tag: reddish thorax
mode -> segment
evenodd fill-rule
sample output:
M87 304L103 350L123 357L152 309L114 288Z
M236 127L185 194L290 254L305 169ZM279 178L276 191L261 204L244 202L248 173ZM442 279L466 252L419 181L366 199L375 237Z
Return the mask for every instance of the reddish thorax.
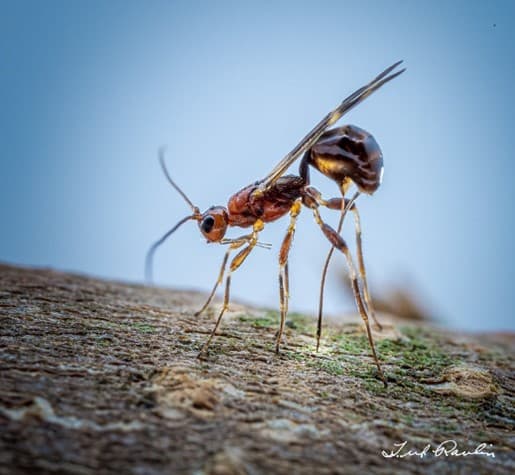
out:
M258 219L264 222L271 222L280 218L289 212L294 202L302 196L305 181L299 176L287 175L278 179L277 182L263 193L257 193L258 185L254 184L247 186L236 193L229 199L227 207L229 226L247 227L252 226Z

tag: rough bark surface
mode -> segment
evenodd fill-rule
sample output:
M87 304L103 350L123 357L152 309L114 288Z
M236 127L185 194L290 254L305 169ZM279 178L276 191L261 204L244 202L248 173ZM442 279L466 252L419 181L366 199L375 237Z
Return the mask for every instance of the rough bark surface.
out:
M385 389L377 377L363 331L359 323L332 324L325 327L322 351L315 353L313 320L295 313L289 319L282 354L273 353L277 313L233 305L205 360L197 359L197 353L212 328L218 305L212 306L204 317L193 316L205 295L111 282L45 270L23 269L4 265L0 267L0 473L119 474L336 474L515 473L514 445L514 335L459 335L420 324L395 324L374 336L390 385ZM405 452L431 444L432 449L447 439L455 440L459 450L473 451L479 443L486 443L485 452L495 452L495 458L485 455L460 456L429 453L424 457L385 458L381 453L406 440Z

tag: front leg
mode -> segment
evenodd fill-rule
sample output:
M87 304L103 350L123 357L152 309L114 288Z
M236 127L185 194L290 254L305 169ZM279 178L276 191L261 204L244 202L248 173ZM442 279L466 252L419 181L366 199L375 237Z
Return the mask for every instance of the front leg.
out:
M219 285L222 283L225 272L225 270L230 254L233 250L237 249L243 245L252 241L254 233L246 235L231 239L222 239L221 244L228 245L228 248L225 254L220 268L218 277L208 298L200 310L195 313L195 317L201 315L210 304L214 296ZM260 245L257 242L256 245Z
M200 316L210 304L215 294L218 287L222 281L224 276L226 266L231 252L233 248L231 245L227 250L225 254L220 268L218 277L216 281L208 298L200 310L195 313L195 316Z
M223 305L216 322L215 326L197 356L199 358L206 352L212 339L216 333L221 322L222 317L229 306L230 298L230 292L231 274L238 269L256 245L257 241L258 233L265 227L261 221L257 221L254 225L253 231L248 238L248 245L244 248L232 259L229 271L226 278L225 287L224 300ZM240 247L245 241L240 239L230 245Z

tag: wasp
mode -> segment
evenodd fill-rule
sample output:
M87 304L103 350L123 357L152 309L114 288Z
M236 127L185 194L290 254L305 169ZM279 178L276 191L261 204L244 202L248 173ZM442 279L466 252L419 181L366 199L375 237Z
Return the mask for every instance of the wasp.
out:
M358 89L342 101L340 105L326 115L275 167L266 177L243 188L229 198L227 206L212 206L202 213L172 179L165 165L163 149L159 153L160 164L168 181L190 207L193 213L182 219L149 248L146 258L147 280L151 272L153 255L158 247L186 221L196 221L201 233L209 243L217 243L227 246L217 279L207 300L196 316L200 315L210 304L219 285L226 279L223 304L213 329L199 352L199 357L206 353L212 339L218 329L223 316L229 305L232 274L239 268L255 247L270 247L258 240L259 233L263 230L265 225L289 214L290 221L279 251L279 290L280 322L275 344L275 349L278 354L288 311L289 289L288 258L295 231L296 221L303 206L311 210L317 224L331 245L323 269L321 281L317 333L317 351L320 344L324 287L328 265L334 250L340 251L346 258L352 290L359 313L365 325L372 354L381 379L386 387L386 380L377 355L370 327L369 315L379 329L380 325L375 316L368 288L362 248L360 217L355 199L362 193L372 195L381 184L383 172L383 156L379 145L370 133L354 125L331 128L344 115L385 84L401 74L405 69L395 71L403 61L399 61L385 70L366 85ZM314 168L337 184L341 196L325 199L317 189L310 185L310 168ZM357 266L345 241L340 234L344 218L349 211L353 213L355 226ZM337 230L324 222L319 211L321 207L341 211ZM249 228L250 232L235 238L225 238L228 227ZM286 170L301 157L298 175L285 175ZM352 184L358 189L350 198L345 198ZM235 255L226 269L231 253L238 251Z

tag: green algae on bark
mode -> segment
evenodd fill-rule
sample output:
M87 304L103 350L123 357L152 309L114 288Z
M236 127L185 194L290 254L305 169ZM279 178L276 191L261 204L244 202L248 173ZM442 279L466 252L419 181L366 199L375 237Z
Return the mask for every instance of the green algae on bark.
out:
M166 474L357 473L514 473L514 343L512 335L473 335L449 333L423 324L386 326L384 332L374 332L379 356L390 385L385 389L378 377L361 324L326 324L319 353L315 352L315 321L307 315L291 314L285 329L285 339L280 355L273 352L279 313L232 305L205 359L197 359L198 351L213 327L216 310L198 318L193 313L202 305L204 295L97 280L58 272L0 266L0 474L37 473L95 474L102 473ZM484 455L387 458L383 455L404 441L412 450L432 446L453 439L461 450L471 450L485 442L495 453L495 458Z

